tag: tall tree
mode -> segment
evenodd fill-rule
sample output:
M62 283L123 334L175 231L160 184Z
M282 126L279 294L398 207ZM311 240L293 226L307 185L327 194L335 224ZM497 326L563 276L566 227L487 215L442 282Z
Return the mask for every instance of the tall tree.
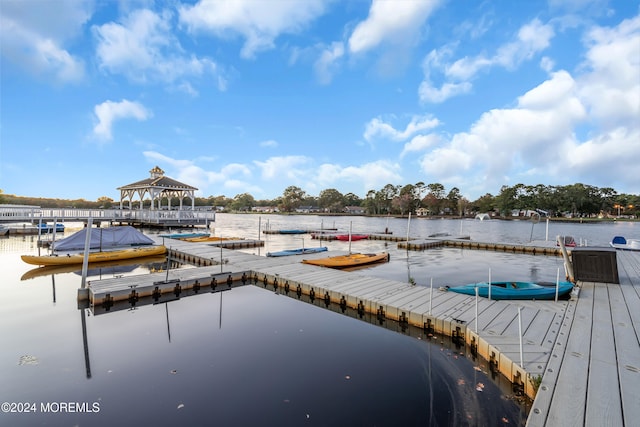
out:
M319 206L329 212L340 212L345 208L344 198L343 194L337 190L332 188L332 189L321 190L318 201Z
M280 209L285 212L291 212L300 206L302 201L306 197L306 193L300 188L296 186L289 186L284 190L281 201Z

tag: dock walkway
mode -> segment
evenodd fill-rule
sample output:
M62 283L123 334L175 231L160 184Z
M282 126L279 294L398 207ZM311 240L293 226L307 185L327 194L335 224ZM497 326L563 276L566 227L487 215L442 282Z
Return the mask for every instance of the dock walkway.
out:
M234 281L244 277L258 284L294 296L303 294L310 297L387 319L413 325L435 334L450 336L467 343L475 353L489 361L492 371L501 373L514 384L514 389L536 397L527 423L530 427L563 425L633 425L633 420L640 419L640 340L640 252L617 252L620 284L581 282L579 295L563 301L496 301L480 298L477 303L474 297L406 283L299 263L304 258L319 258L340 254L334 251L300 256L268 258L205 244L172 240L165 243L174 258L205 267L181 270L169 274L191 275L177 280L182 284L195 283L209 286L214 277L218 283L226 278ZM90 282L90 298L94 304L100 304L100 292L110 285L112 293L119 286L125 292L132 292L128 284L133 278L119 278ZM166 273L154 273L140 277L152 285L163 281ZM520 352L519 317L522 325L522 353Z

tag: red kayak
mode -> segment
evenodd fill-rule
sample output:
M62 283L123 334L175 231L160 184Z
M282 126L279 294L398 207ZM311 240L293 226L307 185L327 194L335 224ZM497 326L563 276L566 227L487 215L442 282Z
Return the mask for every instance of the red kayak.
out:
M350 234L352 235L346 234L338 234L340 235L336 235L336 239L343 241L347 241L351 240L352 241L356 241L366 239L370 236L367 234Z

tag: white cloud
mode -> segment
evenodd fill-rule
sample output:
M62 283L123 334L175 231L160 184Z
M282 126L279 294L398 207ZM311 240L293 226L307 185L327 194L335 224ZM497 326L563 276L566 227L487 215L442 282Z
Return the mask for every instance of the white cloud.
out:
M587 34L586 42L589 48L582 68L585 72L579 79L581 87L580 94L589 108L593 118L597 119L599 124L608 128L615 127L622 125L638 128L639 124L640 108L640 15L632 19L626 20L616 27L612 28L604 28L596 27Z
M39 2L36 8L32 2L4 0L0 9L0 38L2 42L1 56L25 69L32 74L45 77L61 83L77 82L84 77L84 62L63 47L81 35L82 27L90 18L93 11L93 2L60 1L56 2ZM52 15L57 18L51 20Z
M471 82L481 70L496 66L511 69L517 68L522 62L532 59L536 54L546 49L555 34L553 28L550 24L544 24L536 18L520 28L514 40L504 44L498 48L493 56L487 56L483 54L473 57L464 57L450 63L446 60L453 55L454 45L448 45L439 50L432 50L425 58L423 64L424 78L419 87L418 91L419 99L423 102L440 103L452 97L470 92L472 88ZM441 73L444 80L438 87L433 81L434 72Z
M441 140L440 136L436 134L429 134L427 135L417 135L410 140L409 142L405 143L403 150L400 155L401 158L407 154L413 152L420 152L425 151L429 148L438 144Z
M575 77L565 70L552 72L548 79L519 97L515 108L491 110L485 113L471 126L468 132L461 132L441 141L421 159L423 173L439 181L468 189L497 188L504 184L513 185L524 180L531 184L552 182L565 184L568 170L572 180L602 183L624 192L635 193L640 186L640 174L637 166L640 162L640 74L640 15L612 27L596 27L588 31L584 41L586 49L583 63L577 68Z
M94 135L103 140L112 140L112 126L116 120L131 118L137 119L139 121L143 121L151 117L152 113L141 104L137 102L133 102L126 100L119 101L121 102L106 101L94 107L94 112L98 122L93 129Z
M326 0L312 0L298 1L292 0L270 1L236 0L232 1L200 0L196 5L179 7L180 22L192 32L202 31L211 33L222 38L227 38L231 35L241 35L246 40L240 55L245 58L253 58L258 52L273 48L276 38L283 33L296 33L302 30L312 21L324 13Z
M261 193L261 189L247 181L252 177L252 173L250 169L247 165L236 163L227 164L218 171L209 171L196 164L194 160L180 159L176 159L165 155L155 151L146 151L142 153L146 159L154 163L159 163L167 170L166 175L180 181L198 188L197 195L202 196L206 196L214 194L220 194L221 190L231 190L235 191Z
M358 166L352 166L344 167L334 164L323 164L317 169L316 176L313 182L316 190L333 187L338 187L343 188L351 186L360 186L358 193L365 194L370 190L376 190L390 183L398 183L403 180L400 174L401 168L399 164L390 162L386 160L379 160L379 161L368 163Z
M259 161L254 161L254 164L261 169L261 175L263 179L271 180L275 178L283 178L286 180L297 182L307 174L308 170L308 165L312 164L312 159L305 156L287 156L277 157L272 157L263 162Z
M348 41L350 52L355 54L364 52L377 47L383 43L402 44L413 42L420 32L420 28L436 7L440 4L440 0L413 1L373 0L367 19L359 23L355 28Z
M330 83L338 66L338 61L343 57L345 52L343 42L335 42L323 50L314 65L314 69L317 77L320 83L325 84Z
M267 140L260 142L260 144L261 147L271 148L275 148L279 145L277 141L273 140Z
M365 140L370 141L375 138L378 137L389 139L393 141L404 141L417 133L437 127L440 123L438 119L433 117L430 115L426 115L422 116L414 116L404 130L396 130L391 124L387 123L381 118L375 118L369 121L366 126L364 136Z
M122 74L132 81L140 83L154 83L158 82L175 84L176 88L192 95L198 94L190 83L184 79L210 75L217 81L219 90L226 90L226 80L221 74L218 66L213 60L184 53L179 41L172 33L171 14L166 11L159 14L147 9L134 10L119 23L113 22L93 27L94 34L98 42L96 53L101 68L115 74Z

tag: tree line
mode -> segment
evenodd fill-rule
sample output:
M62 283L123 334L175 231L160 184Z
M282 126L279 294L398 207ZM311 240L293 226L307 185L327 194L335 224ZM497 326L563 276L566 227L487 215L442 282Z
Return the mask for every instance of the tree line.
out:
M343 213L346 207L361 207L368 215L406 215L410 214L464 216L480 213L494 213L501 216L511 216L513 211L524 210L536 211L553 216L574 216L587 217L601 215L607 216L640 218L640 195L618 193L611 187L600 188L580 183L561 186L517 184L513 186L504 185L496 196L487 193L472 202L463 196L457 186L448 190L441 183L419 183L403 185L388 184L378 190L369 190L363 199L351 192L344 194L334 188L322 190L317 196L309 195L297 186L288 186L280 197L273 199L256 200L250 193L241 193L231 198L223 196L195 197L195 205L219 208L235 212L251 211L258 207L270 207L281 212L296 212L300 209L328 213ZM3 194L0 189L0 203L35 205L45 207L104 208L119 207L119 203L104 195L95 201L36 198ZM150 206L150 201L144 201L145 206Z

